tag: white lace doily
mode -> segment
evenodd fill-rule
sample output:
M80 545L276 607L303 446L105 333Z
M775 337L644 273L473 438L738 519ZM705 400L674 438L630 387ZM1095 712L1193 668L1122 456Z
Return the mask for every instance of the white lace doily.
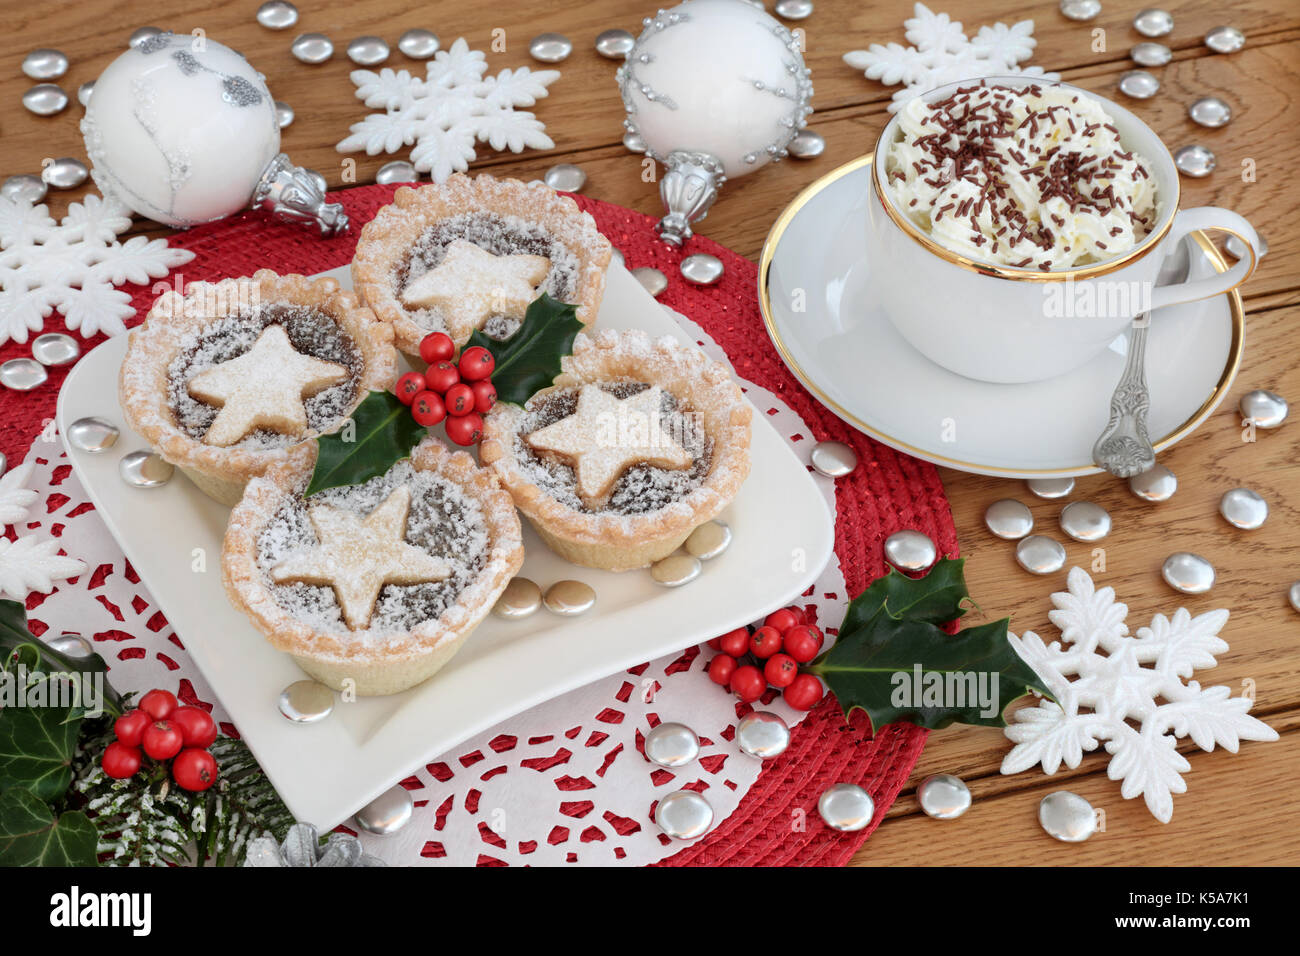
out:
M703 672L713 652L706 647L691 647L631 671L615 674L511 718L424 767L414 767L406 785L417 803L414 818L402 831L386 837L360 834L366 850L396 865L502 863L511 864L646 864L668 857L687 844L674 844L657 829L649 812L659 798L682 787L703 788L719 822L732 813L757 776L761 765L732 745L737 699L709 681ZM229 719L145 588L140 584L75 478L58 438L45 435L36 439L26 460L36 465L28 485L41 494L20 533L56 537L68 554L86 561L88 572L60 587L28 613L54 636L68 630L85 635L110 665L112 685L123 691L162 687L215 704L213 715L229 733ZM681 721L696 730L703 743L698 762L669 771L647 762L641 751L643 736L658 721ZM751 401L803 457L814 439L800 418L775 395L758 386L742 382ZM833 558L802 603L815 609L821 622L839 620L848 601L838 559ZM723 362L726 356L696 324L675 315L687 334ZM793 724L803 717L778 699L768 706ZM835 488L829 479L817 478L833 513Z

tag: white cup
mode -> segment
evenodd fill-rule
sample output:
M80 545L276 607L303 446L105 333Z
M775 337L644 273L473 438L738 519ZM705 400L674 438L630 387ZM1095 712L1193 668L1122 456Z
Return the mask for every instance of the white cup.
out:
M1014 76L963 81L924 94L928 102L944 99L960 87L984 83L1017 89L1056 86L1099 100L1113 121L1125 148L1147 158L1156 186L1157 222L1149 235L1131 251L1104 262L1043 273L974 261L944 247L905 215L885 185L887 152L900 133L897 115L883 129L872 163L873 195L868 202L867 251L874 275L879 276L878 301L898 331L912 346L937 364L970 378L997 383L1018 383L1047 379L1071 371L1095 357L1143 311L1225 294L1246 280L1256 267L1257 234L1239 214L1212 206L1179 210L1180 182L1172 157L1157 134L1127 109L1087 91L1064 84ZM1249 256L1214 277L1155 287L1160 266L1188 233L1198 230L1217 230L1235 235L1249 247Z

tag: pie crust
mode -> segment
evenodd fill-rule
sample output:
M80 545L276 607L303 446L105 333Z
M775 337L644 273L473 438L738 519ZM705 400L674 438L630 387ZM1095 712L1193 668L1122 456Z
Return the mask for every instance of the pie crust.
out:
M228 598L278 650L288 653L312 677L337 690L352 689L361 696L395 694L426 680L447 663L490 610L511 579L521 568L524 556L519 519L509 497L489 471L478 467L467 453L450 451L434 438L426 438L414 450L409 463L415 472L434 472L479 504L488 539L481 567L436 618L399 632L349 629L347 637L312 625L285 607L275 596L268 571L259 562L260 537L290 496L302 493L315 464L315 447L302 446L249 483L242 499L231 514L222 549L223 580Z
M564 298L577 306L576 318L587 326L594 322L604 290L605 274L611 258L611 245L597 229L594 220L573 201L540 182L526 183L517 180L454 174L443 184L398 188L390 205L383 207L361 232L352 265L355 290L380 319L393 324L398 349L409 355L418 356L420 342L432 329L418 323L399 297L396 286L398 273L406 264L413 248L429 228L448 219L472 213L496 214L542 228L572 256L575 262L572 293ZM474 321L455 314L444 316L445 329L459 347L466 343L473 329Z
M250 304L300 306L315 309L331 317L351 340L360 361L353 401L325 431L337 430L369 391L390 389L397 376L397 358L391 326L380 321L350 293L342 290L335 279L276 274L262 269L249 278L226 279L216 283L196 282L186 284L184 296L171 290L158 297L142 324L131 331L119 378L119 398L128 423L165 459L180 468L200 489L226 506L237 503L247 480L286 458L294 448L313 439L320 431L308 427L297 439L275 447L242 445L220 446L207 444L182 427L171 401L170 367L195 334L219 319L247 314Z
M643 567L672 553L696 527L719 514L732 500L749 472L752 410L725 366L667 336L654 340L645 332L601 330L591 335L580 333L575 340L573 354L562 359L562 373L551 386L530 398L529 407L560 389L592 383L631 381L658 386L700 416L703 430L712 443L710 466L701 483L658 510L629 514L580 510L560 500L530 479L521 463L516 443L526 409L500 403L487 415L479 459L496 472L520 509L551 549L574 564L616 571Z

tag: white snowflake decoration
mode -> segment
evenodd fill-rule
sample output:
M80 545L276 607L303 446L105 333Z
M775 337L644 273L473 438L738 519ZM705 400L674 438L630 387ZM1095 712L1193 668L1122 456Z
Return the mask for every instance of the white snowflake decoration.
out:
M1203 688L1195 681L1182 682L1198 669L1212 667L1229 646L1218 635L1230 615L1221 609L1193 617L1180 607L1170 619L1161 614L1129 637L1126 604L1116 602L1112 587L1097 589L1089 575L1077 566L1068 573L1068 592L1053 593L1049 619L1061 632L1061 641L1047 645L1033 632L1008 637L1022 658L1037 672L1058 702L1043 699L1038 705L1018 711L1004 732L1016 745L1002 762L1001 773L1012 775L1040 763L1047 774L1054 774L1062 762L1072 769L1103 740L1110 759L1107 776L1122 783L1121 793L1126 800L1142 795L1153 816L1167 824L1173 813L1172 794L1187 791L1182 775L1192 768L1176 748L1177 738L1190 737L1201 750L1212 751L1216 744L1235 754L1241 740L1276 741L1278 733L1247 713L1253 704L1248 697L1231 698L1227 686Z
M171 269L193 259L193 252L168 248L167 240L134 237L121 244L115 237L132 226L129 211L119 200L90 194L80 203L71 203L60 225L49 214L46 206L0 197L0 345L11 339L20 343L43 328L44 321L55 308L64 315L67 327L88 338L100 332L112 336L125 331L124 321L134 314L128 293L114 287L125 282L141 284L165 277Z
M487 66L484 53L472 50L462 37L427 64L427 75L423 80L404 70L352 71L357 96L369 107L382 110L349 127L352 133L336 146L339 152L393 153L415 142L410 159L417 170L430 173L434 182L443 182L454 172L464 172L476 157L475 142L487 142L495 151L554 148L544 126L532 113L520 110L548 95L547 87L561 75L557 70L504 69L496 76L484 76Z
M38 498L38 493L25 487L33 471L33 464L29 462L21 465L0 476L0 529L6 526L19 524L27 519L30 506Z
M86 567L82 561L58 554L59 542L54 539L39 542L29 536L12 541L0 537L0 597L23 601L32 591L49 592L53 587L55 581L68 579L84 572Z
M894 94L889 109L892 113L919 94L957 81L999 75L1020 74L1054 80L1059 79L1059 74L1045 72L1039 67L1022 67L1018 65L1030 57L1036 44L1033 34L1033 20L1021 21L1009 27L1002 23L981 27L973 40L968 38L960 21L954 21L945 13L935 13L918 1L912 18L905 21L905 36L914 46L906 47L897 43L871 44L867 50L855 50L842 55L848 66L864 71L867 78L877 80L886 85L904 85Z

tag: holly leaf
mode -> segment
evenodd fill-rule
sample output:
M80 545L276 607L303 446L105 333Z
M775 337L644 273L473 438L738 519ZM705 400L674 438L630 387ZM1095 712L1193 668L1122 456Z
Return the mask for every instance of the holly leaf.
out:
M466 347L481 346L491 352L496 362L491 380L499 401L522 405L538 391L551 385L561 371L560 357L571 354L575 337L584 327L576 318L576 306L560 302L544 293L529 305L520 327L507 339L494 339L477 330L471 335Z
M307 497L330 488L359 484L386 473L395 463L410 456L412 450L425 434L425 429L413 419L409 408L394 395L385 391L371 391L356 408L351 417L337 432L317 437L318 455L313 474L305 492Z
M1003 712L1011 702L1032 690L1051 697L1038 675L1018 655L1007 638L1008 619L966 628L951 636L938 626L964 614L963 602L969 599L960 560L943 559L923 578L910 578L891 570L851 603L835 644L808 668L827 683L847 717L856 709L865 710L874 729L902 720L933 730L956 722L986 726L1005 727Z
M0 866L97 866L98 831L86 814L80 811L72 811L56 816L41 798L26 789L16 788L0 793Z
M0 600L0 671L14 668L21 662L29 673L34 671L88 674L107 673L107 663L96 652L83 657L70 657L49 646L31 634L27 626L25 608L22 603L10 600ZM121 695L104 679L102 685L105 711L117 717L122 711Z

